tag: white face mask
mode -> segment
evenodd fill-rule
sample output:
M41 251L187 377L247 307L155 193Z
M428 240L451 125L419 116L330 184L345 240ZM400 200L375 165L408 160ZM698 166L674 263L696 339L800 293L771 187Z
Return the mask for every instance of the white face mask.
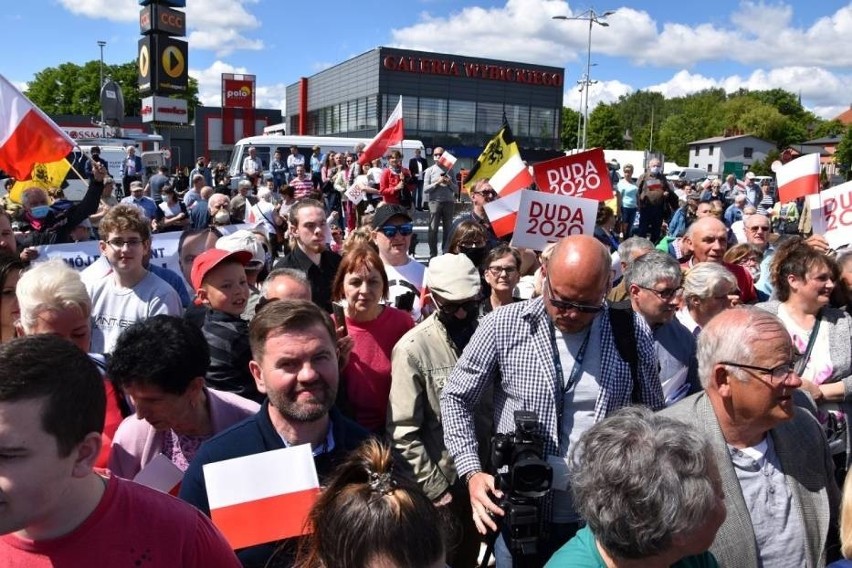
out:
M230 221L230 213L226 210L220 210L215 214L213 219L215 223L221 225L228 224Z
M650 172L653 174L659 174L661 169L659 166L653 166L650 168Z
M748 272L750 273L752 277L754 282L756 282L760 279L761 271L759 264L758 266L751 267L747 267Z

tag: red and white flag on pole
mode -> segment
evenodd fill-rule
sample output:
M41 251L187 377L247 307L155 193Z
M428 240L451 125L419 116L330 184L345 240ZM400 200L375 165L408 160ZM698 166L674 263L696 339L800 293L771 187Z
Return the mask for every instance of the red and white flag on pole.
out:
M241 548L306 534L311 530L306 524L308 513L319 495L319 484L310 444L280 449L203 465L203 470L212 520L234 549Z
M383 157L390 147L400 144L404 137L404 126L402 106L402 97L400 96L399 101L395 108L389 117L385 125L363 151L358 161L361 166L372 162L372 160Z
M74 148L75 144L72 139L4 77L0 74L0 168L19 180L29 179L35 163L51 163L62 159Z
M801 156L785 164L776 171L779 199L782 204L806 195L819 193L820 154L815 153Z

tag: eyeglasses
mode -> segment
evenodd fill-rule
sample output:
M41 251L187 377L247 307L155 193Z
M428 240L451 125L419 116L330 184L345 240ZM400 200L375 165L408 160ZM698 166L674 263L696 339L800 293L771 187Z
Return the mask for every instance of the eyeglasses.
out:
M399 234L403 236L408 236L412 234L413 230L413 223L406 223L399 225L383 225L379 230L388 238L392 238Z
M517 268L513 266L490 266L486 269L491 275L496 277L505 272L508 277L518 272Z
M635 284L639 288L648 291L654 294L664 301L670 301L676 297L680 296L683 292L683 287L681 286L674 288L668 288L663 290L659 290L652 288Z
M772 384L776 385L776 386L782 383L788 378L790 374L794 373L794 369L792 363L785 363L772 368L768 368L726 361L722 361L718 364L726 365L747 370L756 371L765 376L770 376Z
M589 305L581 304L571 301L556 299L552 291L549 280L545 280L545 286L551 305L561 311L566 311L575 310L581 313L588 314L593 314L598 313L603 310L604 306L603 299L600 305Z
M459 309L463 309L467 313L471 313L478 310L479 306L479 300L475 298L459 302L439 302L435 298L435 302L441 312L448 315L455 314Z
M437 154L433 154L433 158L437 158L442 156L442 154L438 153Z
M494 197L498 194L493 190L484 190L480 191L475 191L472 193L482 195L485 197Z
M757 226L747 227L747 230L751 232L757 232L759 231L766 232L770 231L770 226L759 225Z
M105 242L116 250L121 250L126 246L129 248L135 248L141 245L144 241L140 239L130 239L126 240L122 239L111 239Z

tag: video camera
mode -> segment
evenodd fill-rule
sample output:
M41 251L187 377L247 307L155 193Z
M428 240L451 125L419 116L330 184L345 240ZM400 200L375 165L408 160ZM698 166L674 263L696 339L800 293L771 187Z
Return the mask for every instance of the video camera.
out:
M526 556L536 554L538 549L539 531L541 515L541 501L551 488L553 472L551 467L544 458L544 439L538 432L540 426L536 412L519 410L514 413L515 433L495 435L493 439L492 456L493 465L497 469L507 468L506 472L497 475L498 487L504 495L501 505L505 512L504 522L505 526L504 539L513 556L519 555Z

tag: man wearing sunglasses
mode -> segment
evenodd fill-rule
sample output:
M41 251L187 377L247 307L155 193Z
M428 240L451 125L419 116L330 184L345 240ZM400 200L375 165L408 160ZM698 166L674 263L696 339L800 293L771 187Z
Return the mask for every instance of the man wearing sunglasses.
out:
M545 278L542 297L503 306L483 318L442 391L441 404L446 443L461 478L468 484L474 520L480 534L498 529L495 520L506 513L496 503L503 494L495 486L495 478L486 472L477 452L474 418L484 393L493 387L495 431L505 433L515 431L514 412L521 409L536 412L540 426L538 431L544 438L544 456L554 469L553 488L544 500L543 515L550 528L548 539L539 543L539 554L523 565L542 566L553 552L574 535L580 526L580 519L572 505L568 483L568 453L584 431L614 411L632 403L645 404L656 410L664 406L652 336L646 324L636 314L630 314L636 353L635 381L631 365L619 354L605 297L610 287L611 256L601 243L589 235L576 235L560 240L542 271ZM511 555L501 536L495 550L498 567L511 566Z
M763 256L763 260L760 266L760 274L755 284L756 288L768 296L772 295L773 289L770 280L770 267L772 259L775 253L775 248L769 241L769 237L771 233L771 221L767 216L755 213L744 219L743 224L746 238L746 242L754 246L762 252Z
M436 147L433 152L435 163L424 172L424 183L423 188L424 198L428 200L429 213L429 224L428 239L430 254L430 258L437 256L437 239L439 224L442 228L442 252L446 253L449 240L454 212L454 206L458 187L453 175L439 162L444 150L440 147Z
M832 457L819 424L810 413L799 407L802 381L793 369L794 352L790 336L777 316L749 306L722 312L705 326L698 340L698 362L703 390L665 410L661 413L684 422L707 435L718 466L727 506L727 516L710 548L720 566L822 566L834 559L826 547L839 504L839 492L834 480Z
M415 322L419 321L421 314L421 305L420 294L422 290L425 270L424 266L408 254L413 232L413 221L406 209L399 205L384 205L377 208L372 221L372 237L384 266L389 284L388 300L392 305L410 312Z
M464 483L460 480L444 443L443 428L440 418L440 394L447 378L476 328L481 284L478 270L466 255L446 254L432 258L427 271L426 282L438 310L402 337L397 343L392 354L392 375L387 430L395 448L409 463L420 486L433 502L455 518L461 532L450 536L461 543L447 560L449 566L475 566L479 550L479 539L473 522L469 496ZM480 456L488 460L491 413L489 400L476 411L477 438L480 442Z
M497 193L490 184L488 178L478 180L470 194L472 206L470 211L461 214L454 219L448 242L450 242L457 228L462 222L470 220L479 224L485 229L487 238L485 254L486 253L501 243L501 240L497 237L492 228L485 209L485 204L494 201L497 197Z
M655 340L655 349L659 365L660 380L667 406L701 390L697 366L695 336L675 317L682 297L683 289L682 284L683 276L678 261L662 251L652 250L630 262L624 275L624 284L629 296L629 302L624 302L625 306L642 316L651 329Z

